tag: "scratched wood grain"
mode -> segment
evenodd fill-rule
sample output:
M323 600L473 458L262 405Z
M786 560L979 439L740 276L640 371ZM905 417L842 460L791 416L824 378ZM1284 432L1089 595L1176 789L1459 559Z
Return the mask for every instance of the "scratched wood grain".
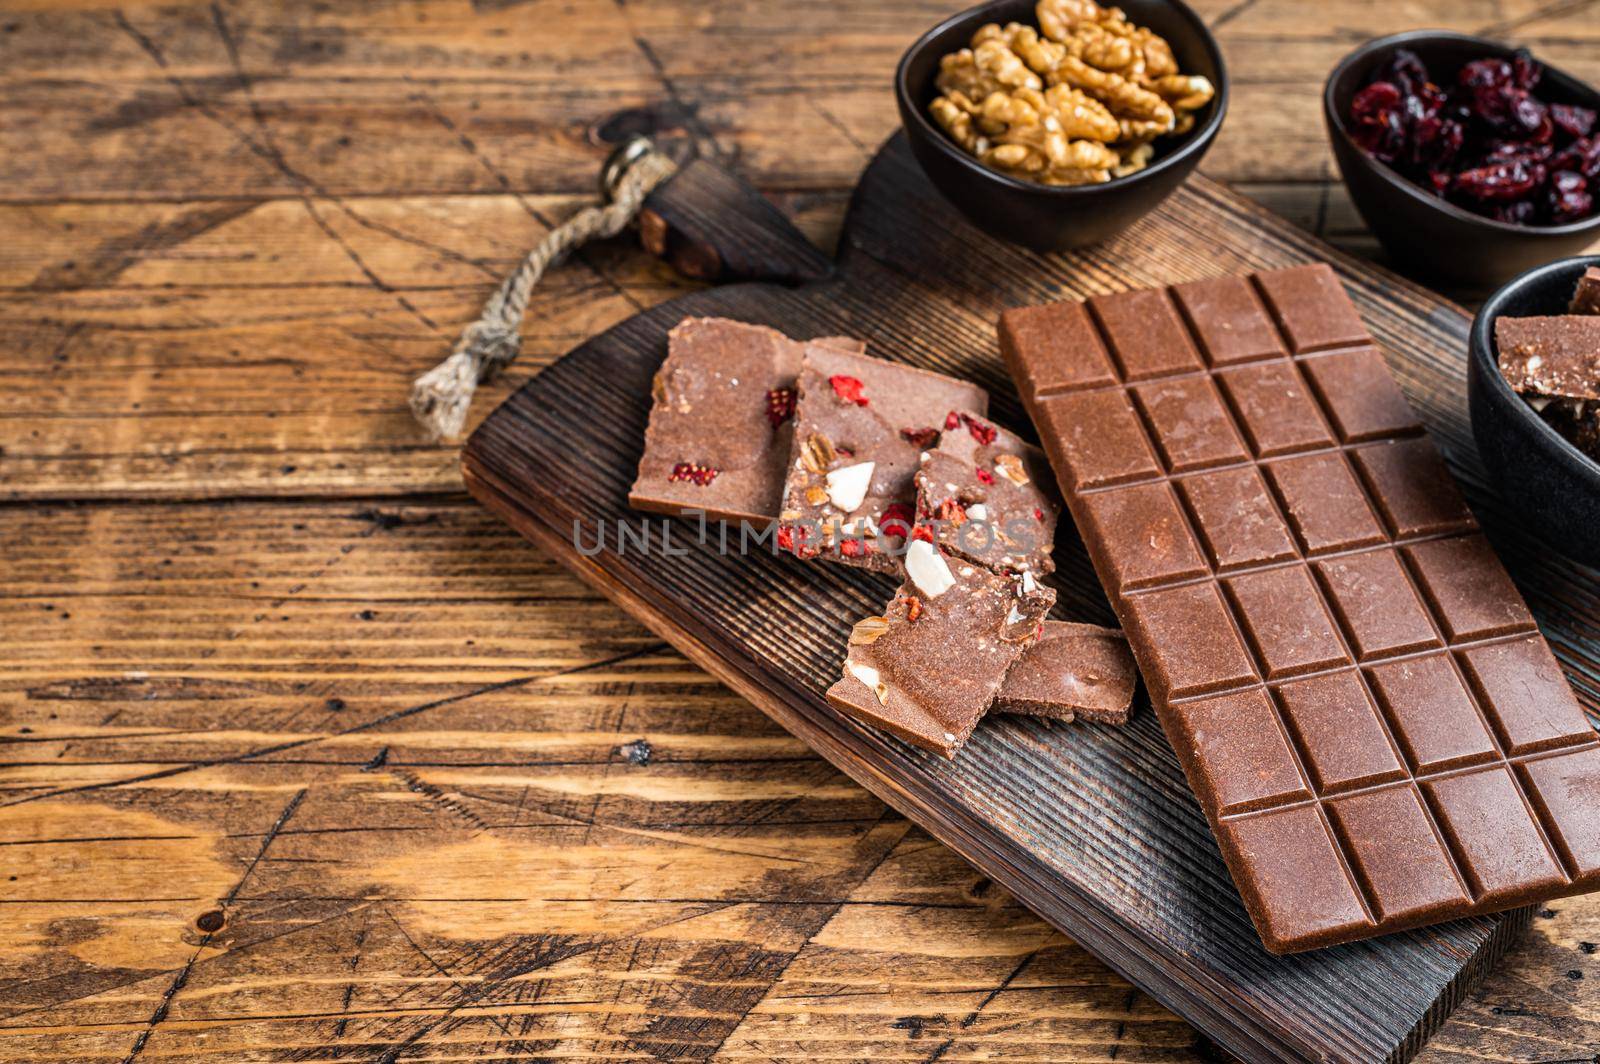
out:
M9 0L0 6L0 373L0 803L0 1060L595 1058L1192 1061L1210 1056L1187 1027L1114 976L463 500L453 450L419 440L404 410L405 382L436 359L506 265L590 194L603 141L633 128L692 138L757 183L822 247L832 247L853 179L895 120L885 86L899 49L952 3L759 5L683 0L269 4L170 0ZM1232 115L1205 169L1345 248L1373 248L1330 176L1315 90L1329 64L1366 35L1425 24L1510 33L1573 71L1600 78L1592 3L1205 0L1239 81ZM1433 1062L1590 1060L1599 1041L1600 905L1564 901L1429 1046ZM621 240L588 251L549 278L530 315L523 362L479 398L480 413L583 338L689 287Z

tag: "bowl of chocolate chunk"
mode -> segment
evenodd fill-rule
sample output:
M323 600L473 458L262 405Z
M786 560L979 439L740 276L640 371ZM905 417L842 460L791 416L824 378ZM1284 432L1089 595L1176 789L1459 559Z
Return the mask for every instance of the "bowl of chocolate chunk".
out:
M1130 0L1119 7L1105 7L1092 0L996 0L951 17L921 36L902 57L895 80L898 107L914 155L935 186L976 224L994 235L1044 252L1092 245L1118 232L1154 208L1186 178L1215 139L1228 105L1228 80L1219 46L1200 18L1180 0Z
M1336 161L1357 209L1394 261L1416 273L1487 289L1552 258L1581 253L1600 235L1600 92L1523 50L1487 39L1437 31L1413 31L1374 40L1346 57L1331 74L1324 88L1324 115Z
M1600 255L1555 261L1515 279L1493 295L1475 318L1470 338L1469 397L1472 426L1482 458L1504 494L1550 542L1585 564L1600 565L1600 374Z

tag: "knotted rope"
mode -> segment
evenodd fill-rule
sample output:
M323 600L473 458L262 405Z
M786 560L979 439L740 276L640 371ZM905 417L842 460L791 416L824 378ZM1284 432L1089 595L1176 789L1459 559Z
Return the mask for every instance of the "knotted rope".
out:
M410 404L416 417L435 439L461 433L475 389L516 358L520 348L520 327L532 290L547 269L563 260L568 253L591 240L616 236L637 215L647 195L676 172L675 164L643 138L636 138L612 156L602 174L602 190L608 201L602 205L586 207L549 232L485 302L479 318L464 329L451 356L414 381Z

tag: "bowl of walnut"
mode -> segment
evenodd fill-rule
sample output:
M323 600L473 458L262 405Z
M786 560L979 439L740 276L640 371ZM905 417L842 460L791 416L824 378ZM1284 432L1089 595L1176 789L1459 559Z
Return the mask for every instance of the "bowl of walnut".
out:
M897 103L913 154L939 191L985 231L1036 250L1052 251L1089 246L1119 232L1160 203L1195 167L1218 133L1228 105L1228 80L1219 46L1200 18L1180 0L1128 0L1120 7L1103 7L1094 0L994 0L947 19L920 37L902 57L895 78Z

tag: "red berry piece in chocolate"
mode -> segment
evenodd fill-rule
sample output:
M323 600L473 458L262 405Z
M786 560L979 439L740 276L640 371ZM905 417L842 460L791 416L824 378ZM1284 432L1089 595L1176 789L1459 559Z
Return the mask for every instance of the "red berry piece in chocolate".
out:
M960 423L960 415L955 411L950 411L947 415L944 426L946 430L952 430L958 427Z
M994 476L990 471L981 467L975 467L975 475L980 482L986 485L990 485L994 484Z
M766 394L766 416L774 430L793 416L795 410L796 394L792 387L781 387L768 390Z
M672 482L687 481L703 487L711 484L720 471L713 467L697 463L679 462L674 467L668 479Z
M885 535L904 539L909 533L913 523L912 507L904 503L894 503L885 509L878 523L880 531Z
M870 403L863 393L864 385L861 380L852 376L842 375L834 375L829 378L829 382L835 393L841 400L865 407Z
M922 449L926 449L935 445L940 437L940 430L931 427L923 428L904 428L900 430L900 435L910 443Z
M970 433L980 444L988 445L993 443L997 435L996 428L970 415L962 414L961 421L965 423Z

